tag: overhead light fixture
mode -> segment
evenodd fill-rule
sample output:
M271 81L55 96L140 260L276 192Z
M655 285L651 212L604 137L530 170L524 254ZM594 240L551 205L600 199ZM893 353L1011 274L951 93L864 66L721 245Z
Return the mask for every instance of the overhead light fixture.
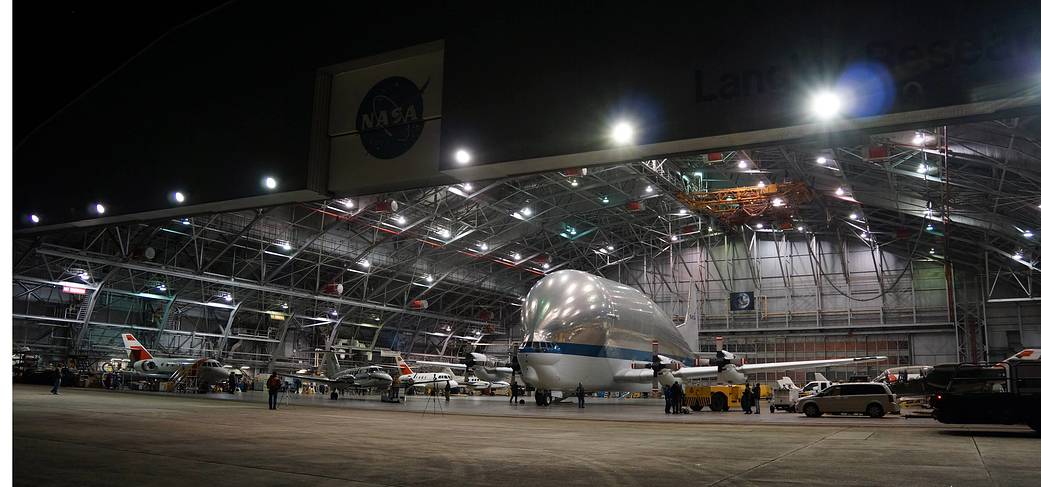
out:
M926 165L923 163L921 163L916 170L917 173L922 174L926 173L928 169Z
M523 216L527 217L532 215L532 209L529 207L525 207L520 210L520 212Z
M39 223L40 222L40 218L39 216L35 214L31 214L30 217L31 222L35 224Z
M276 179L272 177L266 177L263 182L263 185L268 189L274 189L276 188L278 183Z
M627 121L620 121L613 126L611 133L611 137L615 144L624 145L632 143L634 136L634 129Z
M1022 235L1026 238L1031 238L1035 235L1029 230L1025 230Z
M934 255L935 253L935 248L930 248L929 253L930 254Z
M349 198L344 201L344 206L348 209L353 209L355 206L355 202L351 199Z
M101 203L96 203L94 207L96 213L100 215L105 213L106 211L106 207Z
M804 231L804 227L802 226L798 226L797 229L797 231L802 232Z
M861 234L861 238L866 239L870 238L869 237L869 234L866 232L862 232Z
M1014 254L1013 258L1018 261L1022 261L1024 257L1023 256L1022 251L1018 251Z
M603 197L602 195L601 201L603 204L607 204L609 203L609 199L608 196L604 195Z
M714 231L713 230L713 228L712 227L708 227L707 231L710 232Z
M395 215L397 216L393 217L394 221L400 225L401 225L405 224L407 220L404 216L400 215Z
M925 143L925 136L920 132L916 132L912 140L912 144L919 146Z
M780 207L784 205L784 200L778 197L772 200L772 203L774 207Z
M542 269L547 270L550 268L550 264L545 262L541 264Z
M703 178L703 172L701 171L696 171L692 174L696 177L699 178Z
M849 218L852 220L857 220L859 216L858 214L854 212L849 215Z
M284 309L288 309L289 307L288 303L284 302L281 304L281 308Z
M746 169L748 166L748 164L746 160L743 159L738 161L738 168L741 169Z
M429 283L434 281L434 277L432 275L428 274L423 278Z
M653 191L653 186L649 185L645 188L645 193L652 193Z
M517 261L521 260L521 254L514 252L512 256L514 260L518 260Z
M681 215L686 215L688 212L689 211L685 208L682 208L677 212Z
M446 228L442 228L438 230L438 235L446 239L451 237L451 231Z
M607 251L614 251L615 249L616 248L612 245L609 245L606 247Z
M471 161L472 157L470 153L464 149L460 149L455 152L454 157L456 162L460 164L467 164Z
M88 271L84 270L77 274L79 278L84 281L90 281L91 277Z
M358 264L364 268L369 268L371 264L369 260L365 259L363 259L359 261Z
M463 189L468 192L471 191L472 191L473 187L471 183L464 183L462 186Z
M758 229L762 229L764 227L762 223L756 223L755 226Z
M926 227L927 232L928 231L930 231L934 230L934 226L932 224L928 224Z
M173 194L173 199L178 203L183 203L185 200L185 195L181 192L178 191Z
M767 184L763 181L759 181L757 184L757 187L760 188L764 188L766 185Z
M822 156L818 156L816 159L816 163L819 164L825 164L827 160L826 158Z
M330 311L330 315L333 316L338 316L338 311L335 309L331 309Z
M229 302L233 301L233 296L231 293L225 292L222 297L227 302Z
M570 185L573 187L576 187L580 184L579 183L577 179L571 179L570 181Z
M480 250L485 251L489 250L488 249L488 247L487 243L481 242L479 245Z
M279 243L279 244L282 249L287 251L292 249L291 245L288 241L284 241Z
M674 242L678 241L679 237L675 235L671 235L670 238L671 241Z
M810 109L814 116L821 120L829 120L834 118L840 113L842 106L841 100L836 93L829 91L823 91L812 96L810 100Z
M845 190L841 187L839 187L835 190L835 194L839 196L843 196L845 194Z

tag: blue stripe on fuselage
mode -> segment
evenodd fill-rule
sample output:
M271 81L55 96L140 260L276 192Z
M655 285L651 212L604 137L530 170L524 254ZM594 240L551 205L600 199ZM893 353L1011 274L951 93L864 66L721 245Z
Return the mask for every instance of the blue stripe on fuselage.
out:
M651 351L596 345L549 342L540 342L538 347L527 346L518 349L518 353L557 353L557 354L607 358L646 362L652 362L652 355ZM693 366L693 359L668 356L664 354L659 354L681 362L687 366Z

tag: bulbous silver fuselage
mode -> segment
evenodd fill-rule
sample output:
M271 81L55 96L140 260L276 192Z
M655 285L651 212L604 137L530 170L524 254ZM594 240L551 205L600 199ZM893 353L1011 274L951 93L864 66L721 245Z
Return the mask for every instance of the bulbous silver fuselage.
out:
M659 354L688 363L692 356L691 350L668 315L640 291L613 281L577 270L562 270L545 276L534 285L527 295L521 319L524 332L524 345L517 353L525 383L544 389L571 390L581 381L585 390L648 390L651 385L618 384L615 379L617 372L629 368L633 362L648 362L652 360L652 341L659 341Z

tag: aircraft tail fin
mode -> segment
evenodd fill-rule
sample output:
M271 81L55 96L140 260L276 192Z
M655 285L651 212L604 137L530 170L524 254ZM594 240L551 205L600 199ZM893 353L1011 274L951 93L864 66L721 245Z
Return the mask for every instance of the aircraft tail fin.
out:
M121 335L125 348L129 349L130 360L133 362L144 360L152 359L153 357L137 339L131 333L125 333Z
M337 354L335 350L328 353L325 358L325 373L327 377L332 378L336 377L340 370Z
M699 340L700 312L696 302L696 288L692 279L689 284L687 304L687 308L683 324L678 326L681 335L695 354L700 351Z
M401 374L404 375L410 375L414 373L413 371L407 364L403 359L399 359L398 364L401 370Z

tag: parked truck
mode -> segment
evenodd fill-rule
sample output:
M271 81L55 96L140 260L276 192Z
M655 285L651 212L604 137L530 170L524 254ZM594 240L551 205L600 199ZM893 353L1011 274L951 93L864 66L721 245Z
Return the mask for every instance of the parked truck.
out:
M1041 432L1041 349L1027 349L999 363L989 364L966 363L939 365L933 368L926 377L927 386L934 391L930 399L934 418L943 423L952 424L1026 424L1036 431Z

